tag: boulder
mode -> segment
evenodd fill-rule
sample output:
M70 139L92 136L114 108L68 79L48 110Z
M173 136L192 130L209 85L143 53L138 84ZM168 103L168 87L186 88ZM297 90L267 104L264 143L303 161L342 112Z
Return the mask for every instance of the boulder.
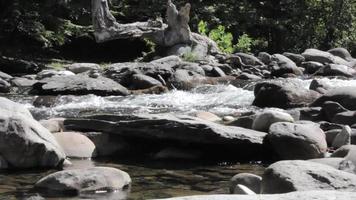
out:
M327 158L325 158L315 159L307 160L309 161L326 165L330 166L336 169L351 173L353 173L355 169L356 171L356 166L350 161L343 158L331 157Z
M278 122L294 122L294 120L292 116L290 114L283 112L275 110L269 110L271 109L267 110L266 110L258 114L257 115L253 122L252 127L252 129L264 132L268 132L269 129L272 124Z
M334 117L339 113L347 112L348 110L346 109L338 103L336 102L330 101L326 101L322 106L321 114L322 114L327 121L333 121Z
M347 61L352 61L353 59L351 55L347 49L343 48L332 48L334 49L330 49L328 52L335 56L337 56L346 60Z
M297 66L300 66L303 61L304 63L305 59L302 55L293 53L286 52L282 54L284 55L283 56L287 57L288 58L294 62Z
M349 125L350 126L354 124L356 124L356 111L345 111L343 112L342 112L335 114L331 121L331 122L339 124Z
M345 108L349 110L356 110L356 87L352 87L348 86L349 87L341 87L335 88L330 90L319 98L314 101L311 105L313 107L319 107L323 105L325 101L333 101L338 103Z
M271 150L276 154L277 158L282 159L308 159L319 158L323 157L327 150L327 145L324 132L315 124L295 124L287 122L278 122L271 125L269 132L264 139L264 145Z
M210 157L215 154L221 157L229 157L233 155L236 157L244 157L249 156L253 157L263 155L262 148L262 143L265 133L238 127L228 126L222 125L197 118L184 115L162 114L140 114L136 115L123 116L117 115L100 115L79 119L67 119L65 122L65 127L70 130L74 130L78 131L85 130L89 130L99 132L105 132L118 135L127 138L136 138L135 141L143 140L147 144L150 142L171 146L173 144L194 147L198 147L205 150ZM243 154L237 154L235 153L243 150Z
M340 157L348 161L351 161L356 167L356 145L345 145L336 150L331 156L332 157ZM354 173L356 173L356 169L355 168Z
M39 192L54 197L77 196L83 197L91 195L98 193L116 193L118 200L125 199L130 191L131 185L131 179L129 175L125 172L115 168L103 167L92 167L94 168L80 169L66 170L57 172L49 175L41 179L35 184L34 188Z
M335 198L346 200L354 200L356 197L356 193L352 192L340 192L332 190L328 191L301 191L282 194L266 195L268 194L258 195L199 195L195 196L177 197L164 199L167 200L302 200L300 199L307 200L335 200Z
M279 77L285 74L289 74L302 75L303 73L292 60L285 56L280 54L275 54L273 55L272 56L272 61L275 61L278 67L274 67L271 74L272 76L276 76Z
M287 108L300 107L308 104L312 102L320 96L320 94L314 91L306 89L300 82L293 81L293 79L276 79L278 80L267 81L256 84L254 91L255 97L254 102L253 100L253 105L260 107L268 107Z
M272 56L269 54L265 52L260 52L258 55L258 59L262 61L265 65L268 65L272 60Z
M53 134L57 141L64 151L67 156L67 157L74 158L91 158L96 156L94 143L87 137L86 136L76 132L58 132L60 133L55 133Z
M57 77L66 76L70 76L75 75L74 73L70 71L60 70L44 70L42 71L38 73L37 72L36 78L37 80L41 80L46 78Z
M10 92L11 84L6 81L0 78L0 93L6 93Z
M262 184L262 193L272 194L281 193L286 193L296 191L328 190L333 190L345 192L356 192L356 175L336 169L332 167L322 164L313 162L297 160L295 161L281 161L273 164L268 167L265 171L263 175Z
M330 89L331 89L332 86L327 82L323 80L319 80L315 79L313 81L312 79L311 85L310 83L309 89L312 90L319 92L320 94L324 94Z
M250 115L248 116L244 116L240 117L233 121L229 122L228 121L228 125L233 126L244 127L242 128L252 129L252 126L254 121L256 117L256 115Z
M33 86L32 93L36 94L45 95L69 95L67 94L76 95L80 95L93 94L101 96L116 95L122 95L124 96L129 94L129 91L124 87L118 83L110 79L102 77L96 78L92 78L88 76L84 75L76 75L74 76L68 76L47 78L40 81Z
M12 85L16 86L17 87L31 87L36 83L39 81L35 80L34 80L23 77L16 77L11 80Z
M51 118L53 119L43 120L39 121L41 125L45 127L47 129L52 133L62 132L64 129L64 124L63 124L65 119L63 118Z
M232 177L230 181L230 193L233 194L240 194L242 193L237 193L238 189L237 192L235 189L238 184L244 185L245 186L253 191L254 193L259 194L261 189L261 185L262 179L261 177L253 174L245 173L241 173Z
M131 84L133 89L145 89L150 88L156 86L163 86L161 82L149 76L141 74L134 74L131 79Z
M265 64L261 62L258 58L253 55L244 53L236 53L232 55L235 56L241 57L240 58L243 64L248 65L254 66L257 65L263 65Z
M324 67L324 64L317 62L311 61L307 61L309 62L304 62L300 65L305 69L305 72L309 74L313 74L320 70Z
M10 81L13 77L12 76L1 71L0 72L0 79L2 79L6 81Z
M21 105L10 101L4 98L0 98L0 154L8 164L10 168L33 168L38 167L43 168L60 166L63 162L65 158L65 154L51 133L39 123L33 119L28 110Z
M0 57L0 65L1 71L11 75L18 74L31 74L39 72L42 68L43 67L36 64L36 63L20 59L12 58L1 56Z
M305 57L306 61L313 61L318 62L323 64L332 63L330 64L335 64L348 65L349 63L345 60L328 52L323 51L315 49L307 49L301 54Z
M71 64L64 67L69 71L73 72L75 74L83 73L89 71L94 70L98 70L100 69L100 65L93 63L75 63Z
M356 71L353 69L345 65L337 64L328 64L325 66L320 70L316 73L316 75L327 76L338 76L349 77L353 77L356 73Z

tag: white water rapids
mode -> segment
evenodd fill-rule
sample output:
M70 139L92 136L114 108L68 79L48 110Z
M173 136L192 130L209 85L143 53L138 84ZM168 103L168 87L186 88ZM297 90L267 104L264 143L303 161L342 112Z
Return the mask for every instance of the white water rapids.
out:
M77 96L63 96L59 97L54 105L49 108L37 108L32 105L33 99L22 100L16 100L26 105L29 108L36 118L63 117L75 117L83 114L106 113L126 114L139 113L158 113L169 112L191 114L197 111L208 111L221 116L226 115L235 115L242 112L246 112L254 109L251 105L254 99L253 91L241 88L234 87L233 85L205 85L196 88L190 91L173 90L164 94L155 95L151 94L122 97L118 96L102 97L93 95ZM347 80L322 78L317 80L325 82L331 87L356 86L356 80ZM292 79L308 89L312 80Z

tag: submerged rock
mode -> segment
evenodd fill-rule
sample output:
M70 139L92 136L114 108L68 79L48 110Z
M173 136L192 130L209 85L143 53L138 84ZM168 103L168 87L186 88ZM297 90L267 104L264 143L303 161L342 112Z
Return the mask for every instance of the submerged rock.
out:
M239 189L236 190L236 186L239 184L243 185L252 190L254 193L259 194L261 189L261 187L262 177L253 174L245 173L241 173L232 177L230 181L230 193L233 194L240 194L242 193L238 193Z
M38 167L43 168L60 166L63 162L65 158L65 154L51 133L38 122L34 120L28 110L21 105L10 101L4 98L0 98L0 154L7 162L10 168L33 168Z
M280 193L284 193L296 191L330 190L333 190L347 192L356 192L356 175L335 169L335 168L322 164L312 162L304 161L281 161L271 165L265 170L262 181L262 193L273 194Z
M129 175L125 172L118 169L106 167L92 167L94 168L80 169L70 170L66 170L54 173L47 176L38 181L35 185L35 189L41 193L54 197L76 196L85 197L85 196L89 197L99 193L105 194L106 193L115 193L116 198L115 199L119 200L126 199L131 187L131 179Z

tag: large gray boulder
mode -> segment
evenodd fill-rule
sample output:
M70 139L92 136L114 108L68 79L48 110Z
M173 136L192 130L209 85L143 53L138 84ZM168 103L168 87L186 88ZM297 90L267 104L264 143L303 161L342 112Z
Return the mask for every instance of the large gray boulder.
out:
M300 107L309 104L319 97L320 95L318 92L306 89L303 84L292 79L277 79L275 80L263 82L256 84L254 91L255 98L252 104L259 107L268 107L287 108Z
M262 143L264 137L266 133L256 131L238 127L220 125L216 123L207 121L197 118L184 115L162 114L140 114L138 115L121 116L107 115L100 116L100 115L79 119L69 119L65 121L65 128L72 130L89 130L99 132L105 132L122 136L126 138L136 138L136 140L152 141L161 145L183 144L184 146L189 145L193 148L208 147L215 147L213 148L207 148L206 152L215 153L219 152L221 157L224 156L245 157L249 156L254 157L259 156L263 156Z
M55 197L74 196L78 196L83 197L92 195L96 193L114 193L118 200L125 199L130 191L131 185L131 179L129 175L125 172L115 168L103 167L92 167L94 168L81 169L67 170L54 173L47 176L38 181L35 185L34 188L41 193Z
M10 92L11 84L1 78L0 79L0 93L6 93Z
M335 48L328 50L328 52L335 56L337 56L346 60L347 61L352 61L353 59L351 55L347 49L343 48Z
M313 61L318 62L324 64L330 63L333 64L349 65L349 62L343 59L328 52L323 51L315 49L307 49L301 54L305 57L306 61Z
M304 56L300 55L302 54L298 54L286 52L282 54L284 55L283 56L287 57L288 58L294 62L295 62L297 66L300 66L302 62L306 61L305 60Z
M325 66L320 70L316 73L317 75L326 76L335 76L352 77L356 74L356 71L352 68L348 66L339 64L328 64Z
M8 81L12 79L13 77L12 76L1 71L0 72L0 79L2 79L6 81Z
M339 87L330 90L323 95L319 98L314 101L311 105L313 107L319 107L323 105L325 101L333 101L338 103L345 108L349 110L356 110L356 87Z
M297 160L295 161L281 161L273 164L268 167L265 171L263 175L262 186L262 193L273 194L280 193L284 193L296 191L328 190L333 190L347 192L356 192L356 175L336 169L332 167L322 164L306 161Z
M287 122L278 122L271 125L269 132L264 139L264 143L268 149L269 148L276 154L277 158L284 159L308 159L319 158L323 157L327 150L327 145L324 132L315 124L295 124Z
M179 197L164 199L167 200L303 200L333 200L337 199L344 200L354 200L356 197L356 193L352 192L341 192L335 191L331 189L330 191L301 191L284 194L266 195L268 194L260 195L201 195L193 196Z
M331 156L332 157L340 157L348 161L351 161L356 167L356 145L345 145L336 150ZM354 173L356 173L356 169L355 168Z
M72 76L54 77L44 79L35 84L33 87L32 93L43 95L65 95L69 94L76 95L80 95L93 94L101 96L116 95L122 95L124 96L129 94L129 91L124 87L118 83L110 79L102 77L94 78L84 75L76 75Z
M352 161L344 159L344 158L333 157L329 157L327 158L323 158L307 160L309 161L326 165L330 166L336 169L351 173L353 173L355 169L356 171L356 166L354 165Z
M74 73L75 74L83 73L91 70L99 70L100 68L101 67L97 64L93 63L75 63L65 66L66 69Z
M272 61L274 61L278 64L277 65L272 71L271 75L279 77L285 74L289 74L302 75L303 73L297 66L295 62L292 61L292 60L285 56L280 54L275 54L273 55L272 56Z
M38 168L56 167L61 165L65 159L65 155L63 151L56 141L52 134L38 122L34 120L28 110L21 105L4 98L0 98L0 154L4 160L8 163L9 168L33 168L40 167Z

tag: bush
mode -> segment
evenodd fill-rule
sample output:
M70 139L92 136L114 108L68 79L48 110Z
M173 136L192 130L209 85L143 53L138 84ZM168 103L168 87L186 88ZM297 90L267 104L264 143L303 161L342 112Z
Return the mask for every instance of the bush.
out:
M253 40L248 34L244 33L244 34L240 36L236 45L234 46L236 51L243 52L245 52L246 53L251 51L251 47L253 44Z

